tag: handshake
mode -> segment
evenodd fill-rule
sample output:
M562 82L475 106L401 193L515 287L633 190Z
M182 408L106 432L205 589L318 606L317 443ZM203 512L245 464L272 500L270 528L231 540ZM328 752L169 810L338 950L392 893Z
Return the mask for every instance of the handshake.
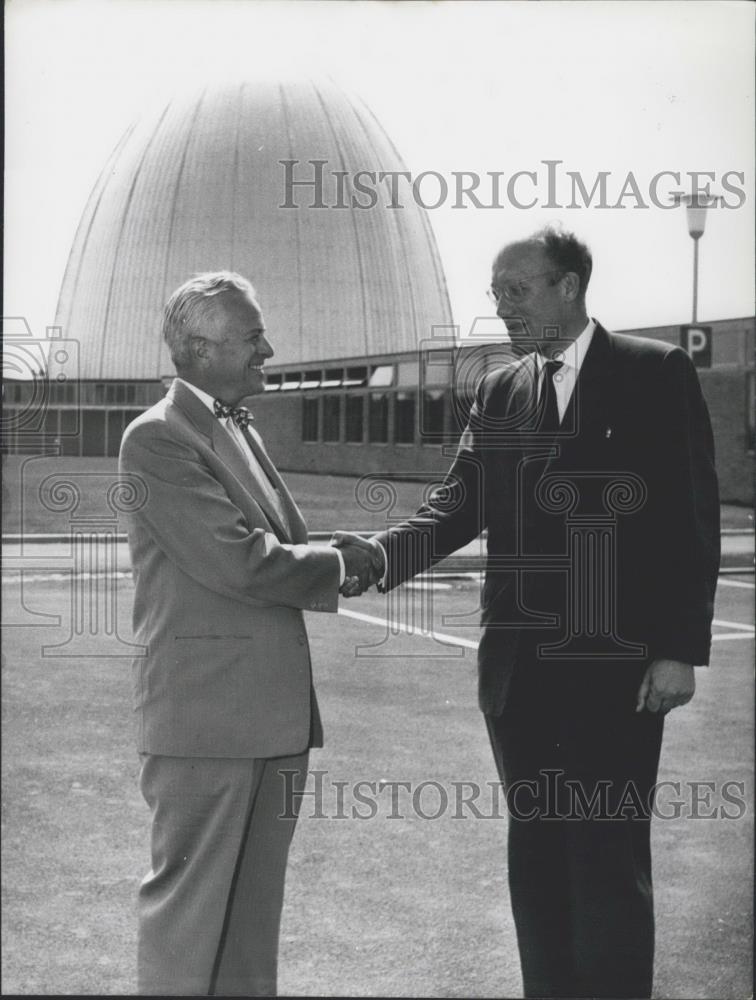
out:
M345 570L345 579L340 589L341 595L345 597L356 597L364 593L371 585L378 584L385 574L385 557L381 546L375 541L352 533L337 531L332 535L331 544L339 549L344 560Z

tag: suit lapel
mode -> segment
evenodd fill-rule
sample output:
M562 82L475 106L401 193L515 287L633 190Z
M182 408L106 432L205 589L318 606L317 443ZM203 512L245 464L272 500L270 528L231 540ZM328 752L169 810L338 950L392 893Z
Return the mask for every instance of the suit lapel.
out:
M559 455L550 464L579 464L581 457L592 455L597 440L603 437L610 428L611 401L614 390L614 353L610 335L601 325L597 324L589 347L579 373L575 387L562 421L562 427L570 434L559 441Z
M228 469L252 496L257 504L264 512L279 539L285 542L291 541L290 532L282 522L266 493L265 487L256 477L241 451L226 429L195 394L175 380L167 394L190 419L200 433L208 439L213 450ZM268 465L273 468L268 458Z
M579 468L595 459L595 447L597 440L610 433L612 396L614 389L614 353L611 336L601 325L597 324L568 405L561 422L561 433L551 442L545 441L538 431L539 409L537 394L537 376L535 357L531 355L524 359L521 367L514 375L509 387L506 414L517 428L523 455L535 459L539 455L546 460L542 468L544 474L559 468Z
M290 542L289 533L269 496L270 485L266 490L266 484L261 481L243 454L239 445L234 441L226 428L216 418L213 434L213 447L217 454L234 474L244 485L264 512L281 541ZM264 469L260 475L265 474Z
M284 509L289 524L291 539L296 543L307 543L308 535L305 522L300 511L281 476L269 457L261 438L253 428L249 427L244 431L244 435L264 472L277 492Z

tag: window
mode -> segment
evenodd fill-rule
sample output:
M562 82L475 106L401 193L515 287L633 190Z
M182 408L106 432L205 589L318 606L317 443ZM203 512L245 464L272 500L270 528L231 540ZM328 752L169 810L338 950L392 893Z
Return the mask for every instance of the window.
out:
M417 360L406 362L400 362L397 367L397 385L404 387L415 387L418 383L418 364Z
M54 387L54 391L51 392L51 400L56 400L61 403L77 403L77 383L69 381L57 382Z
M60 434L68 436L77 434L79 429L78 410L74 409L63 409L59 411L60 413Z
M336 442L340 440L340 429L341 397L334 395L328 395L323 398L323 441L328 442Z
M384 393L380 394L374 393L368 397L368 410L369 416L368 420L369 442L374 443L388 443L388 415L389 411L388 400L388 395Z
M415 395L411 393L399 392L395 398L394 442L398 444L409 444L414 443L415 435Z
M300 388L301 380L301 372L286 372L283 376L283 381L281 387L283 391L291 390Z
M317 442L319 437L318 429L319 417L319 399L310 397L302 399L302 440L305 442Z
M48 399L50 403L55 403L63 401L63 386L50 381L48 389ZM10 391L9 393L9 400L10 398Z
M394 365L381 365L379 366L371 366L371 371L369 381L370 387L387 387L394 384Z
M105 410L86 409L82 413L81 455L86 456L103 456L105 452Z
M364 415L364 396L358 395L354 396L347 396L345 400L345 419L346 423L345 432L345 438L346 442L361 443L363 439Z
M323 388L336 388L341 386L343 382L343 369L339 368L334 369L327 369L325 372L324 378L321 384Z
M435 437L442 434L444 430L444 417L445 407L443 390L431 390L423 393L423 402L421 436L429 435Z
M68 456L72 455L79 456L82 442L81 433L81 418L79 410L60 410L60 438L61 454Z
M305 390L317 388L321 385L322 374L320 370L314 370L310 371L304 371L300 388Z
M265 391L267 392L280 390L282 382L282 374L267 374L265 380Z
M454 356L452 350L432 350L423 355L423 384L425 388L435 387L443 388L451 386L454 375Z
M141 410L125 410L124 413L124 430L132 422L140 416L143 411Z
M119 452L121 440L124 428L124 420L125 414L123 410L111 410L106 414L107 420L107 454L112 457L117 456Z
M361 388L367 386L368 370L366 366L352 367L346 369L346 373L344 381L344 387L349 388Z

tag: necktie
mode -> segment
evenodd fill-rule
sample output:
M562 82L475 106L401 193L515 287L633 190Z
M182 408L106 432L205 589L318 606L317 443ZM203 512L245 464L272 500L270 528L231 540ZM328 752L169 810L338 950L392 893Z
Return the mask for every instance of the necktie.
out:
M220 419L224 419L231 418L236 425L244 430L254 419L252 413L245 407L234 407L227 404L219 399L215 399L213 404L215 416Z
M560 423L554 379L554 375L562 368L564 362L548 360L544 365L544 378L542 398L541 417L538 428L539 433L544 435L555 436L559 430Z
M540 399L540 420L537 427L537 455L526 463L523 482L523 530L527 550L543 558L553 555L560 555L564 549L564 515L556 515L545 507L538 489L541 478L548 470L553 457L546 449L554 450L554 441L559 431L560 424L554 377L562 366L562 362L548 360L544 362L543 387ZM522 597L525 606L543 612L555 613L560 607L561 574L552 572L536 572L523 574ZM533 656L537 658L535 651L540 642L555 642L554 629L545 626L529 632L527 642ZM545 568L549 568L547 558Z
M233 407L216 398L213 403L215 416L219 419L231 419L239 429L246 446L240 440L238 443L244 452L248 464L252 463L255 476L282 524L289 530L290 523L280 495L272 475L273 467L249 428L254 419L252 413L245 407Z

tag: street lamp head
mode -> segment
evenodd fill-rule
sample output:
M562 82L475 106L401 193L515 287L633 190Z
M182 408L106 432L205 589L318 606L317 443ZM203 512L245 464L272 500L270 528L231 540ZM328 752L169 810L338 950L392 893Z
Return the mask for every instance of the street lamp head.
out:
M707 209L715 206L722 200L721 196L713 195L707 192L698 191L688 194L678 191L671 193L670 198L673 205L685 204L686 208L687 221L689 234L695 240L699 239L704 233L706 213Z
M718 202L723 201L721 196L713 195L708 191L701 191L696 188L690 195L680 191L672 192L670 196L671 203L676 206L682 204L686 206L687 221L689 234L693 239L693 323L697 323L698 297L698 256L699 246L698 242L704 232L706 213L707 209L716 206Z

